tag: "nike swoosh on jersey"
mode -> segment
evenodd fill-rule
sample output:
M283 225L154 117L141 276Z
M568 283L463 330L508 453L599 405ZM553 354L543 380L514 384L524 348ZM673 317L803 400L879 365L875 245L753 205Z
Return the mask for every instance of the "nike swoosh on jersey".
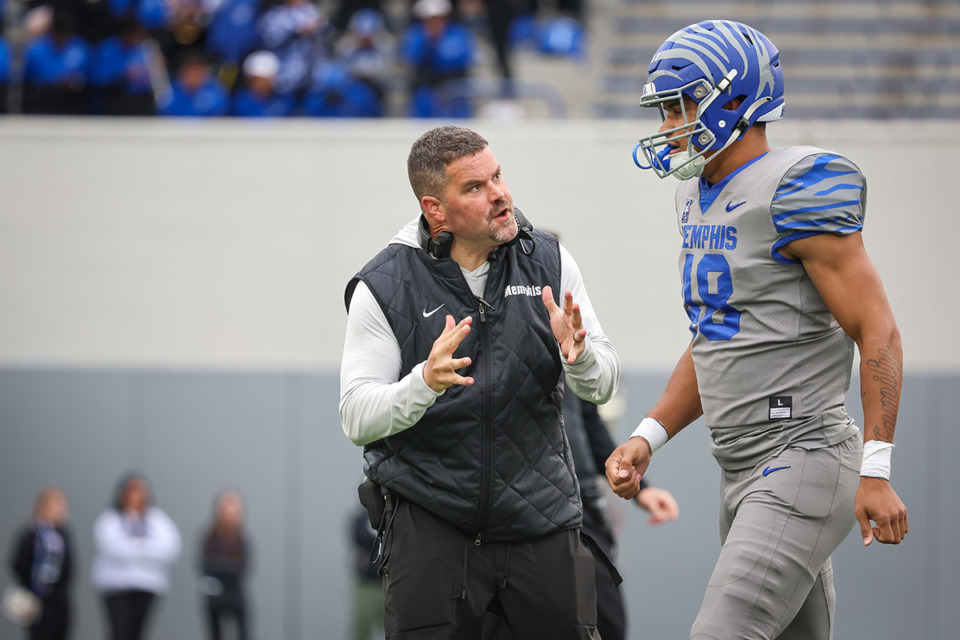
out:
M727 203L726 208L726 212L731 212L742 205L746 203L746 201L744 201L734 204L732 201Z
M762 471L762 475L765 476L769 475L771 473L781 470L790 468L790 466L782 466L778 467L767 467Z
M424 308L422 311L422 314L424 318L428 318L429 317L441 309L444 305L445 304L442 304L429 312Z

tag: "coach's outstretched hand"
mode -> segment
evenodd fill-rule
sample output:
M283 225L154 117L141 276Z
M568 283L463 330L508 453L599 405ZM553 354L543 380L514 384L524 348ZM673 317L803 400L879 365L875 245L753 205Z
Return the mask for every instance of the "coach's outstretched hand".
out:
M904 538L909 529L906 507L893 489L888 480L870 477L862 477L855 499L855 514L860 525L864 546L870 545L874 539L883 544L899 544ZM876 525L871 527L871 521Z
M447 315L444 330L434 343L423 369L423 379L430 388L438 392L442 391L455 384L464 385L470 385L474 383L474 378L459 375L455 370L469 365L471 361L470 357L458 358L453 357L454 352L469 332L473 317L467 316L457 324L452 315Z
M583 329L579 304L574 303L571 292L565 292L562 309L554 301L551 287L547 286L542 289L542 300L550 316L551 327L561 349L562 354L568 364L574 364L580 355L584 351L587 331Z
M655 525L665 523L677 519L679 515L679 508L675 499L669 491L654 486L647 486L640 490L636 498L637 503L649 514L648 523Z
M618 446L608 458L605 465L607 479L614 492L623 499L632 499L640 492L640 480L649 465L651 457L651 450L650 445L646 439L640 436L634 436L622 445Z

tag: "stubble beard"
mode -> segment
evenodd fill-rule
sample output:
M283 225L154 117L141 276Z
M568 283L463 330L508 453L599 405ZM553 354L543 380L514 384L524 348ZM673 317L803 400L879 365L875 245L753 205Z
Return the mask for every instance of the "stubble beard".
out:
M515 238L519 231L516 219L512 207L508 211L506 219L500 221L495 218L491 221L495 226L491 229L490 238L499 245L509 242Z

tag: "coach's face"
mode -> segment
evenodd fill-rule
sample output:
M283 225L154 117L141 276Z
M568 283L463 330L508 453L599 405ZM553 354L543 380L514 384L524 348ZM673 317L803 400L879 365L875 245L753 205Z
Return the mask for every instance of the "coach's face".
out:
M488 146L481 151L458 159L447 166L447 184L438 208L443 217L443 228L452 233L456 243L475 249L487 248L492 249L513 239L519 232L514 214L512 197L502 176L500 165Z

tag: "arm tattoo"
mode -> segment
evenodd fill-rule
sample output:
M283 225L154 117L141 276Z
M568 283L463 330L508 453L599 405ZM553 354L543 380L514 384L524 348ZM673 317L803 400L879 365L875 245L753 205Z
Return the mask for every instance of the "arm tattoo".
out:
M888 347L879 349L877 359L868 359L865 364L873 381L878 383L880 396L881 424L873 427L875 437L888 442L892 442L899 408L900 390L902 382L902 362L897 359L895 354Z

